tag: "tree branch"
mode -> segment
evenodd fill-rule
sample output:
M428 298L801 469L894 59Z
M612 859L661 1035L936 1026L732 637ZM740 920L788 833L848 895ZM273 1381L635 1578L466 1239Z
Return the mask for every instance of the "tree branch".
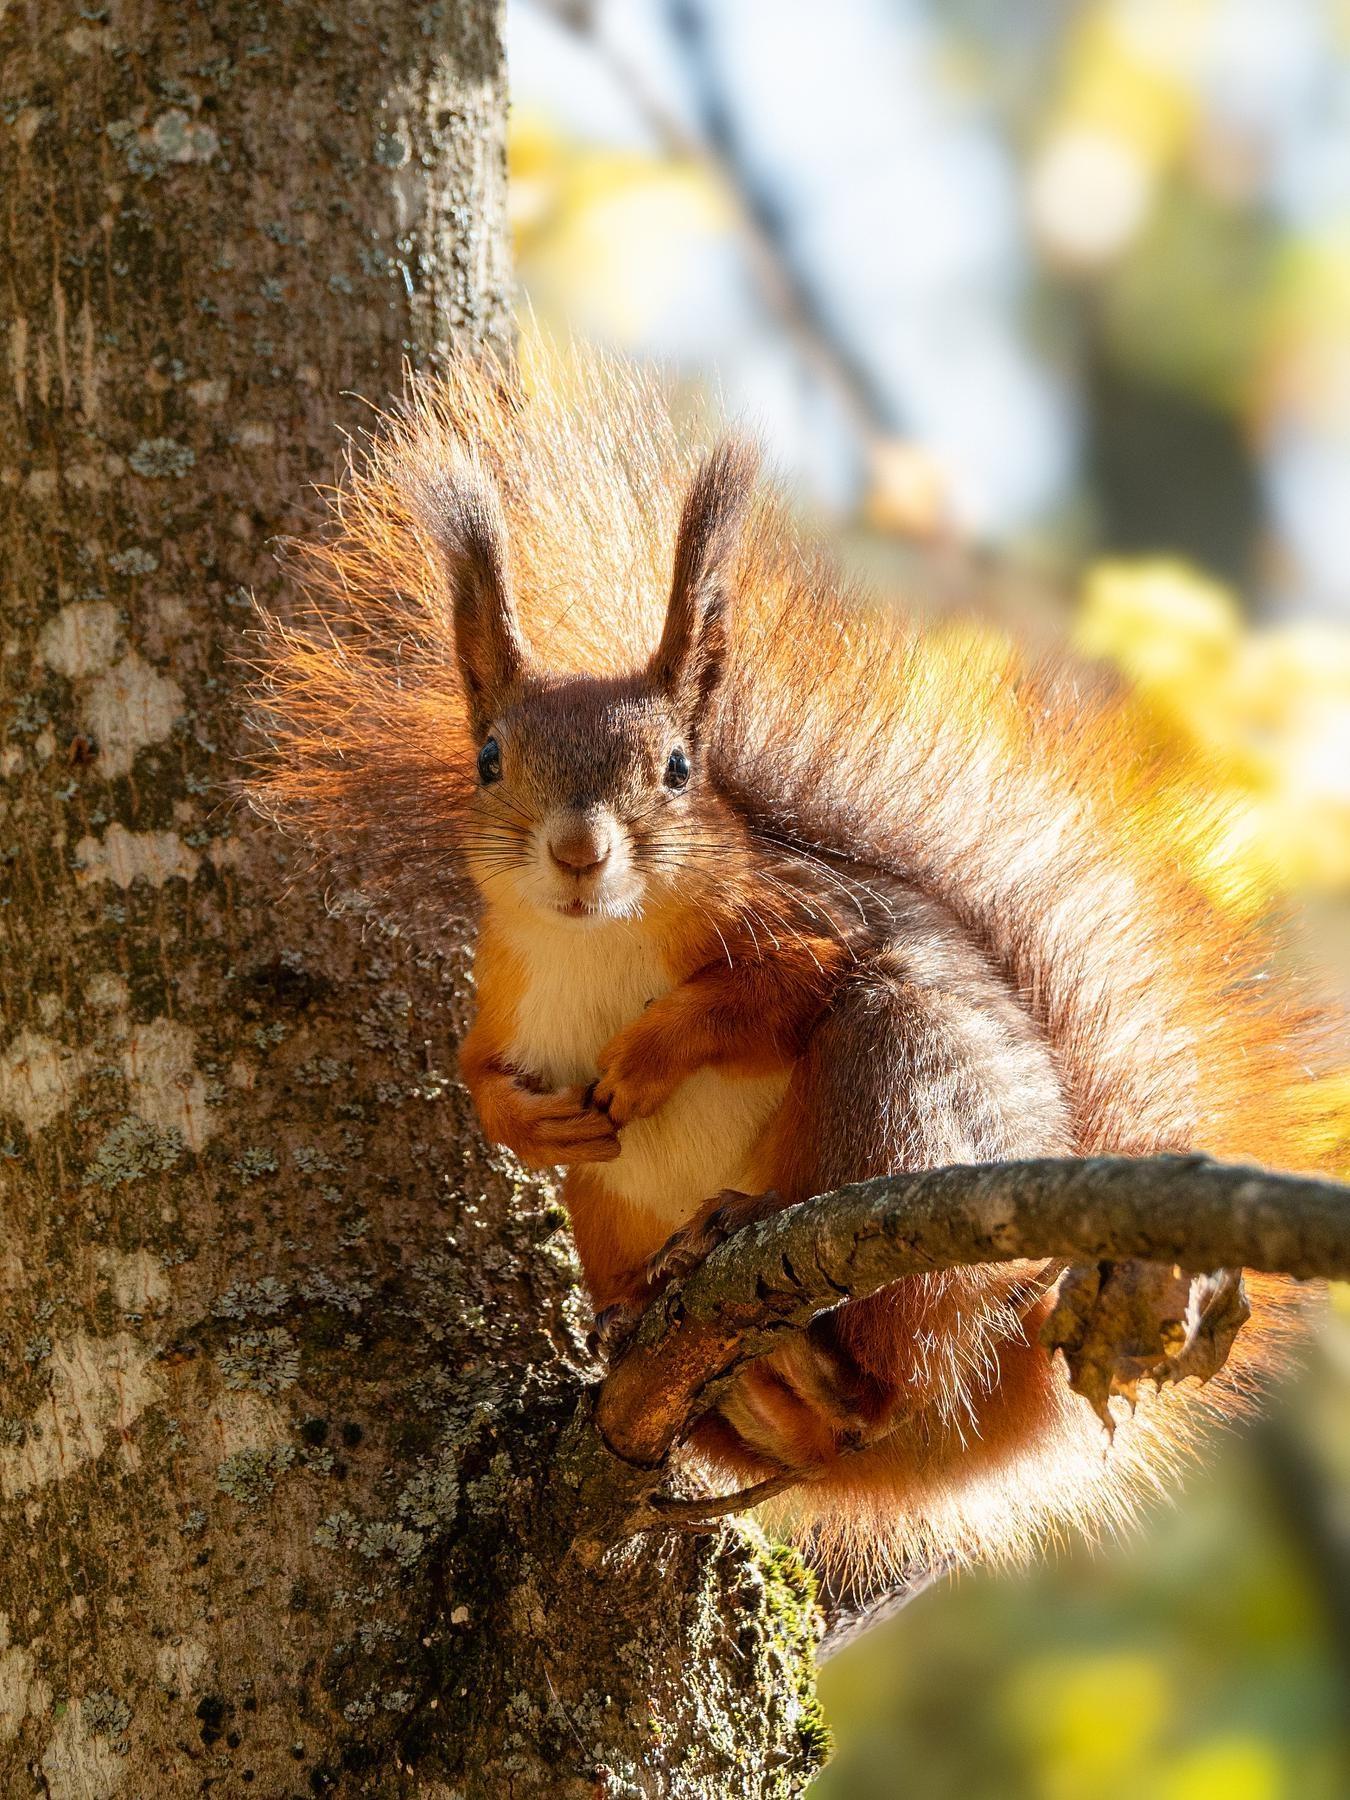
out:
M903 1277L964 1266L1027 1259L1078 1264L1135 1259L1197 1271L1242 1267L1304 1279L1350 1279L1350 1188L1328 1180L1278 1175L1190 1155L1145 1158L1048 1159L927 1171L855 1184L794 1206L735 1235L683 1282L653 1301L598 1392L595 1421L608 1448L631 1464L655 1468L712 1405L735 1372L844 1299L860 1299Z

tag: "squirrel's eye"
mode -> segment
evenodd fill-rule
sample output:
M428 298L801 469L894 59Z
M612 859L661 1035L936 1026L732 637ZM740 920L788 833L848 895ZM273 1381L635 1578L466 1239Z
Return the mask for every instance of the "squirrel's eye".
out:
M687 755L682 749L677 748L671 751L666 766L664 778L666 786L679 790L687 785L690 775L690 765Z
M500 780L502 772L501 751L496 739L489 737L481 748L477 760L477 767L480 780L484 786Z

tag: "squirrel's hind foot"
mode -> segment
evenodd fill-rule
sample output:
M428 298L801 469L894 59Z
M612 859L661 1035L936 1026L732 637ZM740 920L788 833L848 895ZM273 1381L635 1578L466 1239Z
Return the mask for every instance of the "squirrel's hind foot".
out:
M645 1302L627 1298L609 1304L595 1314L587 1342L588 1349L607 1363L612 1364L626 1346L645 1310Z
M695 1218L675 1232L645 1266L646 1279L653 1293L672 1282L685 1279L720 1245L741 1230L782 1210L785 1203L775 1189L753 1194L725 1188L710 1200Z
M684 1279L702 1264L707 1255L740 1230L783 1209L782 1197L773 1189L754 1195L726 1188L710 1199L693 1219L673 1234L662 1248L643 1265L639 1285L596 1313L587 1346L612 1363L627 1343L647 1306L670 1284Z

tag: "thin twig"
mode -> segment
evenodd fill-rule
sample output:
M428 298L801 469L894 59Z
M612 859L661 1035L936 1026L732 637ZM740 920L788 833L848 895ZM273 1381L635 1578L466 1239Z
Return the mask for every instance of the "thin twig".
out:
M750 1510L762 1503L811 1479L808 1473L786 1471L732 1493L684 1498L656 1495L648 1503L649 1518L635 1526L635 1530L655 1528L703 1529L729 1516Z
M816 1650L816 1664L823 1663L876 1626L893 1617L950 1573L955 1563L943 1558L935 1563L910 1568L896 1581L856 1599L831 1594L828 1581L822 1581L819 1602L826 1619L825 1633Z

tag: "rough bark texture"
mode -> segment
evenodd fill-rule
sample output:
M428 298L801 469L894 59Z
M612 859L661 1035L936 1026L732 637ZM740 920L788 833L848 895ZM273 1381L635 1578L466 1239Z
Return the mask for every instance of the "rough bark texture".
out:
M70 1800L203 1794L798 1794L820 1754L810 1686L811 1605L796 1560L743 1533L642 1538L604 1550L623 1490L590 1428L568 1239L547 1193L482 1148L450 1069L466 995L463 924L447 922L443 954L411 953L349 908L328 916L313 890L288 891L289 854L224 800L240 732L232 667L251 591L281 599L268 540L299 525L305 484L334 474L339 430L358 431L398 386L402 358L429 363L446 333L504 332L503 83L497 0L309 7L210 0L0 3L0 136L4 689L0 1065L0 1791Z

